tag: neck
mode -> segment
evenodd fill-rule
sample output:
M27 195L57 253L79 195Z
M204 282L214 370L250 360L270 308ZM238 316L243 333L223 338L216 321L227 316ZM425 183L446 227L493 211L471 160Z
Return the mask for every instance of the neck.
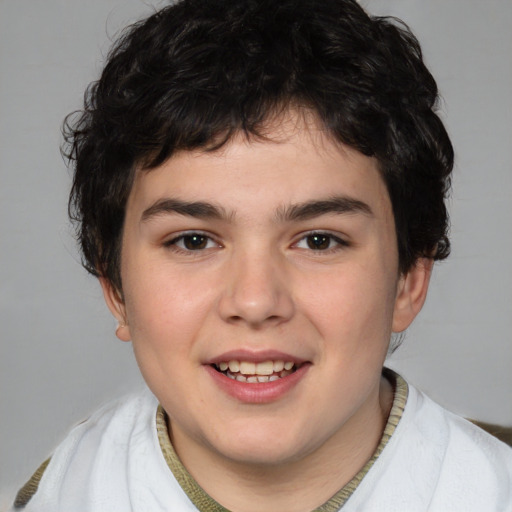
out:
M181 435L180 431L175 429L173 433L173 444L182 462L199 485L215 500L233 512L261 512L261 510L285 510L289 512L299 512L312 510L326 502L355 477L373 455L380 441L393 402L393 390L391 384L382 377L379 389L366 404L321 446L305 457L276 465L264 465L246 464L221 457L217 452L207 450L199 443L192 443Z

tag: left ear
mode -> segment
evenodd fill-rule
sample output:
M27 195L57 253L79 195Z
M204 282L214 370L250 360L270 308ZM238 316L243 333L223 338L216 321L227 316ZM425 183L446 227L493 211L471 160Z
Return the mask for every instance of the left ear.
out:
M429 258L420 258L408 272L401 275L397 287L397 292L395 302L392 327L393 332L401 332L407 329L421 309L425 301L427 293L433 265L433 260Z

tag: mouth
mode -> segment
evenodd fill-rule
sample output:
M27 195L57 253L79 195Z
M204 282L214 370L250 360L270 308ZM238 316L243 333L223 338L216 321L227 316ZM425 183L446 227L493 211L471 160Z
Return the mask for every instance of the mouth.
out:
M221 361L211 365L217 372L221 373L230 379L246 383L254 384L272 382L282 379L294 373L302 366L292 361L276 360L268 360L261 362L253 362L233 359L228 361Z

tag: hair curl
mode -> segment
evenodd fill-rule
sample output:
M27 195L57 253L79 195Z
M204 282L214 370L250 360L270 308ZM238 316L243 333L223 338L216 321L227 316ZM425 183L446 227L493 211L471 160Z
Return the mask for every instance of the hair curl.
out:
M332 137L377 160L392 203L397 235L400 271L407 272L419 257L443 259L449 255L448 218L445 204L453 162L453 150L445 128L436 113L438 94L436 82L424 64L418 41L403 23L395 18L371 17L353 0L182 0L127 28L111 51L100 79L87 88L83 110L65 119L63 152L75 170L69 205L70 218L75 222L85 268L94 275L107 277L121 292L120 255L125 209L136 169L152 170L179 150L215 150L239 132L249 137L264 137L266 122L293 105L313 111Z

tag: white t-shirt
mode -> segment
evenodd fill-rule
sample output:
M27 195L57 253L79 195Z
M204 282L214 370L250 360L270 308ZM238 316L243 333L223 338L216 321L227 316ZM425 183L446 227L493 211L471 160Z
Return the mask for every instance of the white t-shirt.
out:
M443 409L413 387L409 386L407 402L401 418L393 434L374 463L342 508L343 512L512 512L512 449L466 421ZM162 452L157 433L156 417L158 402L148 389L141 393L106 405L85 422L74 428L55 452L39 483L38 490L22 510L26 512L153 512L168 511L185 512L198 510L176 480Z

